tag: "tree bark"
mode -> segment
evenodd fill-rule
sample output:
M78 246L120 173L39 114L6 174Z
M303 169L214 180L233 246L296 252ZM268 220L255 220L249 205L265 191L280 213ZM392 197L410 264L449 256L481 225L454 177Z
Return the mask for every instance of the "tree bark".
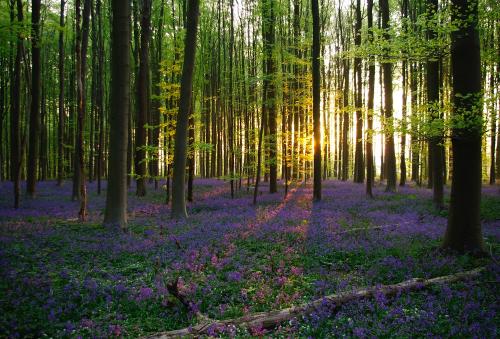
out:
M429 173L432 173L429 180L432 180L433 196L433 201L436 208L441 210L444 206L443 177L443 137L441 128L437 126L436 130L431 131L429 147L430 157L432 160L429 169ZM430 122L442 120L442 115L440 112L439 95L440 87L439 56L435 54L439 51L432 51L431 59L427 61L427 97L429 108ZM438 7L438 0L427 0L429 14L431 17L437 13ZM428 32L428 40L431 41L436 38L436 34L432 28Z
M109 148L109 168L108 185L106 193L106 204L104 224L111 228L126 228L127 224L127 169L128 129L130 109L130 41L131 33L129 24L131 11L129 1L112 0L112 14L111 47L111 98Z
M20 202L20 184L22 156L21 147L20 118L20 92L21 70L21 60L23 52L23 39L21 34L18 33L16 45L16 54L14 62L11 102L11 114L10 118L11 128L11 179L13 183L14 203L14 208L18 209ZM24 20L23 15L23 6L21 0L17 0L17 21L20 26ZM12 0L11 5L11 21L14 22L14 1Z
M187 217L185 193L185 182L187 154L187 143L188 121L190 109L192 93L192 87L196 47L196 40L199 10L199 0L188 0L187 24L185 40L184 55L184 59L181 82L180 96L175 138L173 185L172 190L172 204L171 217L177 219Z
M33 198L35 195L38 168L40 128L40 94L41 72L40 47L40 14L41 0L32 0L31 25L32 55L32 65L31 78L32 82L31 97L31 103L29 125L29 148L27 174L27 196Z
M313 32L312 59L313 93L313 117L314 139L314 167L313 190L313 201L321 201L321 174L321 132L320 109L320 86L321 82L320 73L320 53L321 49L320 42L320 18L318 0L311 0L312 6Z
M342 136L341 153L342 151L341 179L344 181L348 180L349 176L349 141L348 137L349 131L349 99L349 83L350 85L349 69L350 63L348 59L343 60L343 76L344 86L343 90L342 117Z
M385 141L384 159L385 173L387 180L386 191L391 192L396 191L396 164L394 143L393 118L393 82L392 65L389 61L385 60L382 65L383 69L384 99L384 119ZM388 0L380 0L380 8L382 20L382 28L384 31L384 38L388 41L390 40L389 25L389 4Z
M146 149L147 145L146 141L147 133L146 126L150 103L149 98L149 58L150 29L151 13L151 0L141 0L141 20L140 24L141 28L140 39L139 64L139 68L137 84L137 96L138 104L136 130L135 157L136 193L137 196L146 196L146 165L147 161L146 156Z
M64 139L65 123L64 100L64 61L65 57L64 52L64 14L65 0L61 0L60 5L60 18L59 25L60 25L58 46L59 50L58 68L59 78L58 117L59 115L58 134L58 156L57 185L60 186L62 185L62 181L64 177Z
M375 64L373 58L370 58L369 62L368 77L368 86L367 119L368 121L366 143L366 164L367 170L366 174L367 178L366 183L366 193L369 197L373 197L372 188L374 175L373 166L374 168L373 159L373 114L374 100L375 78ZM368 0L367 6L368 18L368 35L369 41L373 41L373 0Z
M355 153L354 176L354 182L361 183L364 181L364 173L365 175L363 160L363 124L362 101L362 62L360 57L354 59L354 70L356 83L355 94L356 118L356 132ZM361 30L362 26L361 7L361 0L356 0L356 4L355 41L355 45L359 47L361 44Z
M266 107L267 126L269 130L268 140L269 154L269 192L273 193L277 192L277 128L276 107L275 88L274 79L276 75L276 68L273 55L273 51L275 42L275 31L274 27L275 17L274 0L263 0L262 5L263 17L262 24L262 28L264 55L264 88L267 92L264 104Z
M102 19L102 5L101 0L96 0L96 13L98 24L97 40L98 46L97 67L98 71L97 78L97 95L96 102L99 125L98 145L97 166L97 194L101 195L101 178L103 174L104 156L104 121L105 117L104 112L104 61L104 43Z
M91 0L84 0L84 5L82 15L81 40L81 45L79 51L80 54L77 60L77 67L76 71L77 79L77 104L78 108L77 127L77 140L76 149L79 178L80 208L78 214L81 221L85 221L87 214L87 199L85 177L84 148L84 135L86 107L85 77L89 31L89 20L90 16ZM77 8L79 8L79 0L77 0Z
M466 118L467 123L465 127L456 125L452 127L452 147L453 155L451 195L448 222L443 244L443 248L449 248L461 252L467 251L478 252L484 252L484 246L481 228L480 213L481 191L481 152L482 113L481 96L481 66L480 45L478 30L478 4L476 0L452 0L453 11L452 16L453 22L459 21L458 29L452 33L451 57L453 81L453 95L452 100L453 108L452 115L454 119Z

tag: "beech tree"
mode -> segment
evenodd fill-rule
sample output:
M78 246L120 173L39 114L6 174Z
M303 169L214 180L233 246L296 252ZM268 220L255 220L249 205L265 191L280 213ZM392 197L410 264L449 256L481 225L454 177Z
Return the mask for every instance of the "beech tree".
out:
M38 171L39 144L40 116L40 91L41 71L40 48L40 14L41 0L33 0L32 3L31 24L32 64L31 78L32 82L31 99L31 104L29 124L29 149L27 169L27 193L28 197L34 197Z
M146 166L147 162L146 155L146 149L147 145L146 141L147 133L146 127L148 114L150 108L149 85L149 54L151 14L151 0L141 0L141 21L140 25L141 29L140 37L139 64L139 68L137 84L137 96L138 104L136 130L135 160L136 190L136 195L141 196L146 195Z
M387 60L382 63L383 73L384 99L384 135L385 139L384 158L384 164L387 178L386 191L396 191L396 163L394 143L393 118L393 66L391 62ZM389 28L389 4L388 0L380 0L379 5L380 7L382 28L384 31L384 37L387 41L390 39Z
M433 200L436 207L441 210L444 206L443 179L443 144L444 140L442 134L441 128L437 127L436 130L432 130L432 135L430 136L429 149L432 167L429 169L432 173ZM442 121L442 115L440 112L440 102L439 98L440 84L440 73L439 68L440 60L439 51L432 51L426 66L427 68L427 95L431 124L435 121ZM438 0L428 0L428 6L429 16L436 15L438 8ZM436 34L431 26L428 32L428 40L436 39Z
M112 4L111 57L111 98L110 123L111 127L109 137L110 146L109 163L109 172L113 174L108 178L108 185L106 193L106 204L104 222L109 228L117 227L125 229L127 225L127 169L128 129L130 109L129 103L130 99L130 26L130 2L119 0L112 0Z
M311 0L312 6L313 28L312 64L313 72L313 113L314 135L314 179L313 198L316 202L321 200L321 136L320 113L320 86L321 82L320 75L320 53L321 49L320 42L320 18L318 0Z
M188 0L188 4L186 30L184 49L184 59L181 82L180 95L175 138L175 149L173 165L172 206L171 214L172 218L187 218L185 192L185 180L187 156L187 144L188 122L189 117L192 93L192 87L196 46L196 41L199 11L199 0Z
M478 0L452 0L453 9L452 14L452 21L457 25L452 34L451 59L453 92L452 97L453 110L452 143L453 158L452 171L453 176L451 188L448 223L442 247L462 252L466 251L483 252L484 246L481 228L480 208L481 198L481 184L482 176L481 163L482 151L481 147L482 129L482 110L481 97L482 93L481 76L481 62L480 45L478 31Z

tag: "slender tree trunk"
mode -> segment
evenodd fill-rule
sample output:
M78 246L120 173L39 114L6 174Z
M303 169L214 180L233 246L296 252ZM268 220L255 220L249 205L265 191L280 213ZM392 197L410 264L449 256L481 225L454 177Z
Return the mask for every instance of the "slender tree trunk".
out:
M411 127L412 132L410 133L411 138L410 142L411 150L411 166L412 168L411 179L420 186L420 157L418 136L417 135L419 128L417 121L417 80L417 67L415 63L411 63L410 70L410 82L411 104L412 118L413 116Z
M407 87L408 89L407 82L407 62L403 60L402 65L402 119L401 142L400 167L400 177L399 186L405 186L406 184L407 171L406 170L406 141L407 119Z
M314 167L313 190L313 201L321 201L321 133L320 110L320 89L321 80L320 77L320 53L321 49L320 42L320 18L318 0L311 0L312 4L313 32L312 58L313 82L313 115L314 137Z
M232 0L230 2L230 30L229 53L229 114L228 125L229 160L229 168L230 184L231 198L234 198L234 179L235 173L234 142L234 109L233 86L233 62L234 40L234 1Z
M185 192L185 182L187 150L187 142L188 122L192 93L192 86L196 46L196 40L199 10L199 0L188 0L187 24L185 40L184 59L181 83L179 109L178 113L175 138L173 186L172 208L171 213L172 218L187 218Z
M275 32L274 25L275 17L274 0L263 0L262 5L263 15L262 28L264 51L264 87L267 91L265 105L266 107L267 125L269 129L269 138L268 142L269 150L269 192L273 193L277 192L277 129L276 106L275 90L274 79L276 75L276 68L273 55L273 51L275 42Z
M104 61L104 51L102 15L102 7L101 0L96 0L96 14L98 22L98 30L97 34L98 46L98 55L97 60L98 64L97 69L98 69L97 80L97 96L96 101L98 113L99 126L97 166L97 194L101 195L101 178L103 173L104 155L104 121L105 117L104 112Z
M405 58L402 62L402 108L401 141L400 168L400 179L399 186L405 186L407 178L406 159L406 144L407 122L407 108L408 86L408 63ZM402 19L407 21L408 14L409 0L403 0L401 5L402 7L401 9ZM407 31L407 25L406 21L403 24L403 32L406 33Z
M154 64L152 68L152 89L153 95L151 112L152 138L149 143L151 147L151 152L152 152L150 164L150 174L154 177L156 190L158 187L158 182L160 174L159 169L159 163L160 125L160 109L161 105L159 97L160 97L160 63L162 59L163 29L164 16L165 0L162 0L160 7L160 12L156 32L155 46L156 46L153 60Z
M258 149L257 154L257 161L256 174L254 191L253 198L253 204L256 205L257 201L258 189L260 181L261 174L262 152L262 146L264 127L265 123L264 122L266 118L266 111L267 110L263 109L262 114L259 131Z
M65 123L64 100L64 57L65 59L64 50L64 12L65 0L61 0L60 5L60 19L59 23L60 27L58 44L59 50L58 70L59 76L59 86L58 109L59 116L58 133L58 156L57 185L60 186L62 185L62 181L64 177L64 139Z
M495 154L496 142L496 135L497 113L493 102L490 111L490 120L491 118L490 125L491 130L490 141L490 159L489 182L490 185L494 185L496 177L495 168L495 160L496 152ZM495 85L494 70L492 66L490 73L490 89L491 97L494 98L494 83ZM500 73L500 68L499 71Z
M194 108L194 100L193 98L190 106L190 110L188 124L188 170L187 193L187 201L192 202L193 200L193 184L195 172L195 152L194 145L195 133Z
M38 181L45 181L47 178L48 156L47 155L48 147L47 124L46 93L46 84L41 82L40 121L40 137L39 160L39 174ZM41 73L42 77L46 78L46 73L45 67ZM43 57L41 63L43 66Z
M368 77L368 81L367 120L368 120L366 144L366 164L367 170L366 174L367 178L366 183L366 193L369 197L373 197L372 189L374 176L373 165L373 114L374 100L375 78L375 64L373 58L370 58L369 62ZM373 0L368 0L367 8L368 16L368 37L371 42L373 39L373 34L372 30L373 26Z
M151 10L151 0L141 0L141 29L140 40L139 63L139 69L137 85L137 95L138 105L136 129L135 158L136 192L137 196L146 196L146 165L147 161L146 156L146 141L147 133L146 126L150 103L149 96L149 84L148 80L149 68L149 54L150 32Z
M452 22L459 21L458 29L452 33L452 40L451 55L453 82L452 113L455 118L467 116L468 125L464 127L454 126L452 130L452 147L453 155L451 196L447 229L444 238L443 247L462 252L464 251L483 252L484 248L481 226L480 213L481 191L481 153L482 107L479 103L481 99L481 66L480 45L478 30L478 4L476 0L452 0L453 9L452 14Z
M83 94L83 84L81 84L82 76L82 60L81 62L82 55L81 50L82 46L81 11L81 0L75 0L75 60L74 64L75 70L76 94L77 111L76 124L77 125L76 132L76 136L74 140L73 172L72 200L82 200L80 186L81 178L81 174L79 167L79 161L80 157L79 153L80 149L79 144L79 118L84 115L81 112L84 104L82 96Z
M430 138L429 148L430 158L431 159L429 168L430 180L432 180L433 196L433 201L436 208L441 210L444 206L443 181L443 159L442 154L444 145L442 131L439 129L431 132L432 134ZM439 60L433 60L439 57L434 55L432 60L427 61L427 98L429 106L429 115L432 122L443 118L440 112L439 95L440 87L439 64ZM428 7L429 15L434 15L438 9L438 0L428 0ZM430 29L428 32L428 39L431 41L436 38L436 33Z
M84 128L86 109L85 78L87 49L88 43L91 0L84 0L84 4L82 16L81 39L81 46L77 50L80 54L77 60L77 66L76 70L77 80L77 104L78 108L77 125L77 142L76 146L77 152L77 170L79 174L79 185L80 201L79 218L82 222L86 220L87 212L87 199L85 177L84 148ZM77 0L77 8L79 8L79 0Z
M396 164L394 143L393 118L393 83L392 64L386 61L382 64L383 70L384 96L384 111L385 149L384 153L385 157L384 161L385 165L387 182L386 191L391 192L396 191ZM382 27L385 31L384 36L385 40L390 40L390 36L388 31L389 27L389 5L388 0L380 0L380 8L382 19Z
M14 208L18 209L20 202L20 183L21 175L22 153L21 148L20 117L21 113L20 108L20 93L21 71L21 60L23 52L23 39L21 34L18 33L16 45L16 54L14 64L11 103L11 114L10 118L11 130L11 179L13 183L14 201ZM21 0L17 0L17 21L20 26L24 20L23 15L23 6ZM14 22L14 0L11 0L11 21Z
M27 174L27 196L33 198L35 195L38 168L40 123L40 91L41 71L40 48L40 14L41 0L33 0L31 16L32 64L31 78L32 82L30 118L29 125L29 148Z
M349 71L349 60L345 59L343 62L343 66L344 72L343 77L344 83L343 94L343 98L342 127L342 138L341 153L342 151L341 180L346 181L349 177L349 137L348 139L349 131L349 100L349 86L350 82Z
M362 69L361 58L355 58L354 64L354 68L356 84L355 95L356 117L356 138L355 151L354 182L361 183L364 181L364 177L363 150L363 124L362 101ZM361 8L361 0L356 0L356 12L355 35L355 45L359 47L361 44L361 29L362 25Z
M111 228L115 227L125 229L127 225L127 167L128 129L130 109L130 35L130 5L128 1L112 0L112 14L111 47L111 98L109 148L109 168L108 185L106 193L106 205L104 223Z

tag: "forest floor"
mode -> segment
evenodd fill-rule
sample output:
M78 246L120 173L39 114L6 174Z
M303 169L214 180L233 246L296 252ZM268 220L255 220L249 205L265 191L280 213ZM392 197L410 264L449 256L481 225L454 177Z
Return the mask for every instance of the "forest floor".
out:
M264 185L256 208L251 203L253 195L244 188L231 200L229 193L229 183L218 180L200 179L195 181L194 202L188 205L189 220L178 222L171 221L169 207L164 204L165 192L150 186L146 198L135 198L133 188L129 194L129 234L110 233L101 226L105 195L97 196L95 183L89 184L89 222L77 222L78 203L70 201L71 182L58 187L52 182L39 183L37 200L22 200L20 209L12 210L11 183L0 183L0 337L137 337L194 325L198 322L193 315L198 311L212 319L227 319L262 311L277 310L311 301L333 293L365 287L396 283L412 278L432 278L486 266L486 270L476 279L396 294L393 298L376 293L375 298L356 300L334 310L328 307L291 320L270 331L257 327L246 329L232 327L211 329L212 335L225 337L259 335L278 337L418 337L424 336L493 338L498 336L500 309L498 294L500 278L500 186L484 186L482 205L483 232L487 248L494 259L452 255L437 251L446 227L446 212L437 212L432 207L430 190L412 187L399 188L398 193L383 193L383 186L375 186L375 199L366 199L363 185L336 181L325 181L323 189L323 201L312 204L312 188L309 184L292 187L285 200L282 193L270 195ZM189 309L170 294L166 286L177 278L179 291L190 304Z

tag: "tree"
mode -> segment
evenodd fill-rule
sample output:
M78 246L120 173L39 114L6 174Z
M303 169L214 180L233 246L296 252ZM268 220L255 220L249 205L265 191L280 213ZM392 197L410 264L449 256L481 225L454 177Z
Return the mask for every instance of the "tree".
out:
M104 61L104 39L103 34L102 11L102 5L101 0L97 0L96 5L97 27L97 52L98 50L97 61L96 106L99 126L98 143L98 150L96 171L97 177L97 194L101 195L101 177L103 173L104 157L104 122L105 118L104 111L104 72L105 68Z
M77 33L76 46L76 60L75 64L76 68L75 72L77 88L77 135L75 149L75 179L80 203L80 207L78 215L81 221L85 221L87 213L87 199L85 177L84 135L86 108L85 75L87 56L87 52L89 32L89 24L91 0L84 0L84 4L83 11L81 15L82 23L80 31L80 0L76 0L77 19L76 26Z
M172 218L187 218L185 191L185 182L187 154L187 144L188 122L191 102L195 55L196 51L196 40L199 10L199 0L188 0L188 5L184 54L184 59L181 82L180 96L175 138L175 145L173 165L174 167L172 193L172 207L171 214Z
M451 36L451 61L453 81L453 92L452 99L453 109L452 114L454 123L452 127L452 149L453 155L451 192L448 222L443 244L443 247L462 252L466 251L479 252L484 251L480 217L481 187L481 156L482 115L481 92L481 66L480 43L478 33L478 0L452 0L452 21L457 27Z
M364 176L363 151L363 144L362 140L363 134L363 125L362 102L362 68L361 70L362 62L360 57L356 57L354 61L355 83L355 95L356 117L356 136L355 151L354 182L361 183L364 181ZM359 47L361 44L361 29L362 25L361 6L361 1L357 0L355 14L356 12L355 33L355 45Z
M136 191L136 196L146 196L146 188L146 138L147 134L146 127L150 103L149 92L149 52L151 11L151 0L141 0L141 32L139 58L139 70L137 84L137 94L138 106L137 115L135 155Z
M393 120L393 83L392 64L389 60L385 60L382 64L383 72L384 98L384 120L385 140L384 159L385 173L387 180L386 191L392 192L396 190L396 164L394 143ZM382 28L384 31L384 39L388 41L390 40L389 25L389 4L388 0L380 0L379 4L381 13L382 23Z
M407 108L408 86L408 63L406 59L403 59L402 64L402 121L401 125L402 129L401 136L400 168L400 179L399 186L405 186L406 184L407 171L406 170L406 145L407 123ZM407 22L408 14L409 0L403 0L401 3L402 29L403 34L407 34Z
M109 173L113 173L108 178L108 185L106 195L106 204L104 222L108 227L118 227L124 229L127 225L127 168L128 128L130 109L130 39L131 35L129 22L130 18L130 5L128 1L112 0L112 14L111 51L111 91L110 130L109 141L110 145L109 156Z
M277 192L277 134L275 86L274 81L276 74L276 67L273 56L273 52L275 41L275 31L274 27L275 17L274 0L263 0L262 5L262 24L263 46L264 51L263 60L263 64L264 82L263 86L265 93L265 100L263 104L263 108L266 112L267 122L267 126L269 130L269 192L273 193Z
M372 190L374 173L373 168L373 114L374 100L375 78L375 65L372 57L369 63L368 76L368 86L367 115L368 124L367 128L366 145L366 166L367 170L366 174L367 178L366 183L366 192L369 197L373 197ZM373 39L373 0L368 0L367 6L368 18L368 37L371 42Z
M14 208L18 208L20 201L20 182L22 158L20 128L20 94L21 72L21 61L23 53L23 41L22 34L18 34L16 44L16 53L13 71L13 79L11 101L11 167L11 179L13 183L14 199ZM23 21L23 6L21 0L17 0L17 20L20 25ZM10 2L11 8L11 21L14 22L14 0Z
M61 186L64 175L64 138L65 124L64 101L64 30L64 14L65 0L61 0L60 5L60 19L59 23L60 27L58 44L59 50L58 68L59 76L59 86L58 109L59 116L58 133L58 157L57 184Z
M32 72L31 76L32 84L30 117L29 122L29 148L27 174L27 193L28 197L34 197L35 193L38 169L40 122L40 91L41 71L40 48L40 14L41 0L32 0L31 26L32 24L31 30L32 34L31 38L32 42Z
M314 140L314 167L313 190L313 198L316 202L321 200L321 132L320 109L320 86L321 82L320 75L320 53L321 49L320 42L320 20L318 0L311 0L312 6L313 30L312 60L313 80L313 118Z
M443 138L441 129L437 123L438 127L431 131L429 147L430 157L432 158L430 171L432 175L433 201L436 209L442 209L444 205L443 180ZM439 97L440 85L439 56L435 55L437 52L433 50L427 63L427 97L429 109L430 120L430 124L436 121L439 121L443 118L440 112ZM428 0L429 18L437 13L438 7L438 0ZM435 30L431 27L428 32L428 38L430 41L436 38Z

